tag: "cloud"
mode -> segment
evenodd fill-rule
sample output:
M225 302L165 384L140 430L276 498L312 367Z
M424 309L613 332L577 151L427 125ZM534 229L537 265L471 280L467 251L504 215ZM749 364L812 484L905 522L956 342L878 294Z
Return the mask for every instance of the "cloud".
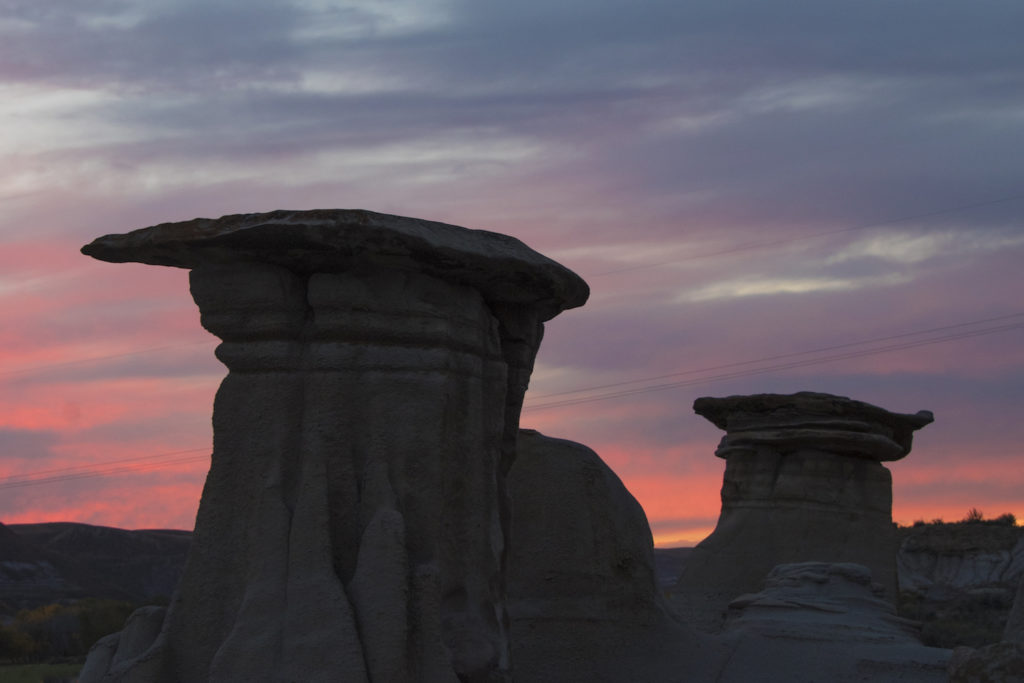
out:
M87 478L70 479L29 486L7 488L0 500L0 518L5 523L34 523L52 521L72 521L129 528L169 528L192 529L206 467L203 462L182 464L147 470L143 464L137 472L125 472Z
M1007 131L943 120L944 111L1022 105L1013 80L1019 45L1006 29L1019 9L1006 5L985 21L951 2L928 11L941 30L922 28L919 14L876 4L840 4L823 13L798 2L763 9L751 3L647 3L642 11L624 12L620 2L479 8L472 3L271 3L226 3L63 3L57 12L17 5L7 36L33 66L23 79L11 78L20 110L36 107L35 131L21 143L18 170L4 183L13 195L57 185L89 185L113 197L230 182L303 186L329 180L355 197L384 182L398 190L425 183L442 191L484 173L524 194L539 195L550 173L560 179L582 174L603 185L602 194L640 205L672 205L681 193L689 200L646 222L647 238L678 232L680 225L701 226L713 212L719 222L803 225L866 222L908 212L906 196L920 196L922 209L1002 192L990 166L998 159L1000 177L1024 163L1006 150ZM592 238L615 233L620 223L588 225ZM963 38L951 55L947 35ZM511 173L513 166L537 179L533 182ZM964 80L958 70L987 75Z
M949 229L926 232L894 232L878 233L856 241L829 258L826 263L830 265L865 258L881 259L901 264L917 264L940 256L951 255L961 258L978 253L1017 247L1024 245L1024 235L1010 232L977 232L962 227L960 230Z
M1024 160L1014 143L1024 135L1024 46L1018 36L1024 5L1004 0L977 7L955 2L759 2L575 0L557 3L271 1L57 0L5 3L0 14L0 113L1 199L0 295L5 311L0 372L13 371L0 398L8 428L55 434L62 453L81 459L173 449L175 423L190 440L207 441L209 397L222 370L200 341L216 342L200 329L182 270L91 263L77 249L95 236L167 221L280 208L361 207L510 233L580 272L594 288L590 304L550 322L528 398L607 384L643 389L660 382L705 379L685 386L524 413L524 423L585 442L613 460L655 521L713 518L720 477L712 452L719 433L689 412L696 395L826 389L899 409L936 408L935 441L990 454L1021 436L1012 419L1024 358L1015 330L764 374L743 374L749 361L1005 315L1020 310ZM114 510L89 509L90 519L128 515L129 497ZM932 456L951 466L956 455L944 449ZM101 356L114 358L66 366L58 363ZM156 355L121 355L167 346Z
M27 463L35 463L44 464L50 459L54 457L54 448L58 441L57 433L47 430L37 430L6 427L0 427L0 465L6 469L13 463L23 466Z
M881 278L844 279L834 278L779 278L759 279L747 278L718 283L695 290L681 293L677 298L678 302L696 303L713 300L753 296L766 296L782 294L805 294L819 292L848 291L862 289L866 287L882 287L900 284L907 281L907 276L891 275Z

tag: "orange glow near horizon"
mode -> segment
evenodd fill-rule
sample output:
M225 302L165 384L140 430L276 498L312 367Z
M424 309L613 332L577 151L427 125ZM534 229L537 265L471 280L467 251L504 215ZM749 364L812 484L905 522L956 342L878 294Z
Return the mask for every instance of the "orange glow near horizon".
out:
M0 255L0 267L40 274L27 293L0 289L8 323L0 333L0 435L7 438L0 464L0 480L44 471L70 475L50 483L2 487L0 522L73 521L130 528L161 527L192 528L206 470L198 461L157 467L159 459L141 460L110 475L76 478L85 466L100 471L113 461L157 456L209 444L212 399L225 370L211 355L217 340L201 330L195 305L189 300L185 271L122 265L116 277L97 276L108 264L80 265L81 256L62 243L60 255L46 263L53 246L28 244ZM727 316L715 333L679 351L668 342L643 353L632 353L633 336L609 340L610 351L584 363L572 354L594 343L594 330L572 337L572 311L560 325L561 362L543 356L523 413L522 426L589 445L606 461L644 508L657 546L694 545L710 533L718 519L723 462L713 455L720 432L690 411L694 397L706 394L757 393L772 377L660 392L543 409L543 403L578 397L576 389L626 383L641 377L689 378L688 370L713 367L777 353L746 333L750 325L766 326L770 313L754 310L758 318L741 317L738 329ZM906 526L920 519L960 520L973 506L991 517L1010 512L1023 518L1024 477L1012 456L1018 444L998 442L1001 430L1012 434L1013 414L991 416L967 397L937 416L937 425L923 430L909 459L894 464L894 520ZM852 395L899 412L935 407L926 402L945 398L928 388L905 392L881 380L905 375L909 386L942 377L971 376L976 382L1000 375L1002 363L1020 363L1024 347L1009 345L1000 350L995 337L978 341L992 352L964 354L958 346L933 345L902 355L882 355L853 359L841 367L845 375L879 380L879 396ZM794 368L785 378L793 390L818 387L828 392L834 379L815 364ZM613 320L597 332L630 333L630 326L614 318L631 307L617 304L601 314ZM626 302L639 291L651 295L646 287L613 289L611 299ZM645 283L658 287L657 273L645 272ZM657 313L668 319L678 311L668 306ZM608 367L608 358L626 357L620 366ZM51 278L53 263L68 269ZM925 396L924 405L899 403ZM594 314L576 319L594 326Z

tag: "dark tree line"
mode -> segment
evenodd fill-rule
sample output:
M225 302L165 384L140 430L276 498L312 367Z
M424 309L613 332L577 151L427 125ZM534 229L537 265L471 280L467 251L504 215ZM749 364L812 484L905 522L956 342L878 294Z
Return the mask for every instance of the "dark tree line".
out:
M83 657L95 642L102 637L120 630L129 614L138 606L129 602L90 598L71 604L53 604L19 611L14 617L0 622L0 661L23 663L45 661L57 658Z

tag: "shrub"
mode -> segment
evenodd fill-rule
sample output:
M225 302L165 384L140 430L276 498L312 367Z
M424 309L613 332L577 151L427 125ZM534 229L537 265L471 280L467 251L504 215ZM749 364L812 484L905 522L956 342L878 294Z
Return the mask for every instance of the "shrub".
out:
M90 598L82 601L76 605L80 638L86 652L96 641L105 636L121 630L127 618L134 610L136 606L128 602Z
M1012 513L1005 513L992 520L997 523L1008 526L1016 526L1016 516Z
M984 521L984 517L983 513L979 509L972 507L968 512L966 516L963 518L962 522L967 523L978 523Z
M0 624L0 660L20 662L28 661L36 655L37 643L30 636L19 629L13 627Z
M0 658L17 661L40 661L55 657L76 657L84 655L99 638L119 630L136 606L128 602L112 600L88 598L72 605L52 604L20 611L12 622L6 626L0 626Z

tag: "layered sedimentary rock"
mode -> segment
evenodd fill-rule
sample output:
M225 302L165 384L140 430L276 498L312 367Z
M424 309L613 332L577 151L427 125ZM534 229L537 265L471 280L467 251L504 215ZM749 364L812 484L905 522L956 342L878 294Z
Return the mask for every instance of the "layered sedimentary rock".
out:
M984 523L971 524L949 523L907 528L901 531L902 540L898 557L900 593L915 593L927 598L949 599L958 592L987 588L997 588L1006 593L1011 601L1019 583L1024 579L1024 529L1011 525Z
M720 639L728 646L729 653L715 680L720 683L746 683L753 681L772 683L887 681L938 683L945 681L950 651L922 646L916 636L916 624L897 617L893 605L882 597L867 568L853 563L808 562L780 565L767 574L762 591L740 596L729 605L728 618Z
M791 395L768 394L697 399L693 410L726 431L715 454L726 460L720 517L714 532L693 550L673 590L672 605L700 629L717 630L727 603L740 594L756 591L770 570L778 564L810 561L853 562L867 566L890 600L897 592L896 563L897 540L891 518L891 474L881 463L904 457L910 452L913 432L934 420L927 410L913 415L898 414L848 398L818 393L803 392Z
M897 530L901 540L898 559L900 602L909 617L921 620L922 637L926 643L942 647L969 646L976 647L993 643L1001 638L1024 572L1024 530L1007 521L989 521L918 524Z
M154 643L127 662L116 651L109 657L120 664L103 681L492 681L508 679L509 649L502 569L508 517L504 477L514 458L519 411L545 320L586 300L587 286L575 275L508 236L364 211L325 210L241 215L171 224L100 238L82 250L95 258L191 268L191 289L205 327L223 340L216 355L229 369L215 400L213 456L183 577Z
M597 682L701 680L714 668L716 650L669 614L655 574L652 535L643 509L614 473L594 451L578 443L548 437L531 430L521 430L517 457L509 476L512 518L508 571L508 592L516 681Z
M949 683L1003 683L1024 681L1024 580L1019 586L1001 641L980 648L960 647L955 648L949 667Z

